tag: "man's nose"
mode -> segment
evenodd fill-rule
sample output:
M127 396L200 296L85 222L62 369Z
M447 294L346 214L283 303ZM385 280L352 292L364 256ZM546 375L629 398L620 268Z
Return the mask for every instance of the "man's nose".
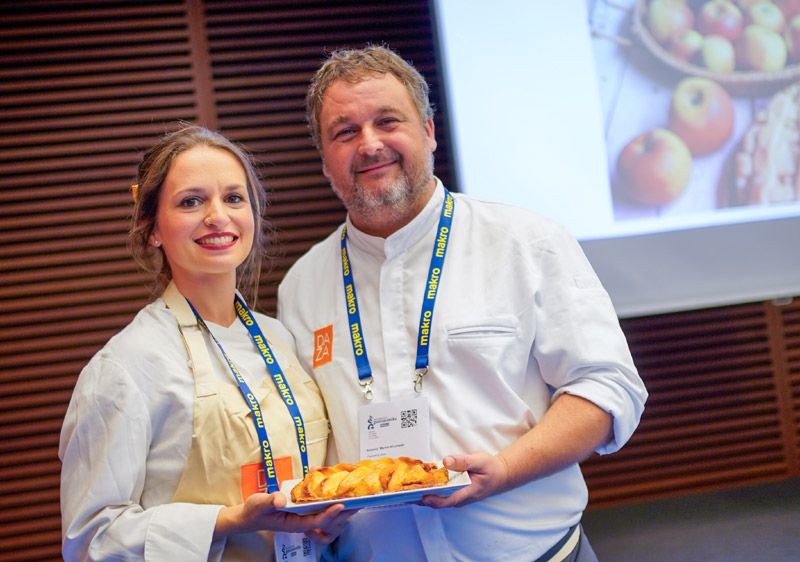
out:
M380 132L371 127L364 127L361 132L361 137L359 147L360 153L364 155L372 155L382 150L384 146Z

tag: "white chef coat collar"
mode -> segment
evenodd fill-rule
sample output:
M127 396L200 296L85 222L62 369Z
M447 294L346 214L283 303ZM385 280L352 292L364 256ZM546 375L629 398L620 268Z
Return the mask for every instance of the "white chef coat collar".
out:
M356 246L360 249L374 255L379 255L390 258L403 252L417 242L434 228L438 221L444 196L444 186L438 178L434 177L436 184L433 194L421 212L406 225L386 238L369 235L360 230L351 222L349 213L346 220L348 243Z

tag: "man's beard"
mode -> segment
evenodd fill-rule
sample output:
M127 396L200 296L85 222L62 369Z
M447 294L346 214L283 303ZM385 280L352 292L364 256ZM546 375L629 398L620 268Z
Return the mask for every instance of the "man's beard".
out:
M429 183L433 177L433 168L434 158L432 152L428 158L423 159L423 166L412 166L407 168L403 165L405 160L400 159L401 174L398 178L384 189L377 190L364 187L355 179L349 194L343 195L342 191L332 183L333 190L346 206L349 212L361 217L373 217L380 216L386 218L403 216L416 206L419 200L424 194Z

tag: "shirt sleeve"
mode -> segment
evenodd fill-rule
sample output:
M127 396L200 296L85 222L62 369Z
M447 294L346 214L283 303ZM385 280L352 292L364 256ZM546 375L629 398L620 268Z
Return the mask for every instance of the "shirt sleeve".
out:
M564 392L576 395L592 402L612 415L614 435L610 441L597 449L598 453L605 454L616 451L626 443L638 425L647 396L647 392L635 366L611 301L577 242L562 228L554 225L551 235L538 246L536 251L542 265L539 288L534 298L537 321L537 329L533 352L546 382L555 389L554 398Z
M59 454L62 464L61 487L61 504L63 527L63 554L65 560L145 560L156 562L207 560L212 549L211 538L220 506L177 503L143 508L140 503L146 475L147 457L152 438L152 422L145 399L121 363L99 355L81 372L62 426Z

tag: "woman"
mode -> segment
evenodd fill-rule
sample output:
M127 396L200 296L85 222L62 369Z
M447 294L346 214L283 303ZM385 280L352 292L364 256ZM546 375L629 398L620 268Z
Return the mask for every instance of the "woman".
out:
M340 503L317 515L300 516L280 511L287 499L277 491L279 479L299 478L312 466L323 464L329 428L319 389L297 363L292 337L277 320L251 311L244 299L255 301L262 257L264 193L248 155L221 135L197 126L187 126L167 135L145 154L139 167L130 243L135 259L156 275L161 297L148 305L92 358L78 379L61 433L63 545L64 560L273 560L275 548L306 555L295 560L314 559L306 534L323 543L332 541L350 518Z

